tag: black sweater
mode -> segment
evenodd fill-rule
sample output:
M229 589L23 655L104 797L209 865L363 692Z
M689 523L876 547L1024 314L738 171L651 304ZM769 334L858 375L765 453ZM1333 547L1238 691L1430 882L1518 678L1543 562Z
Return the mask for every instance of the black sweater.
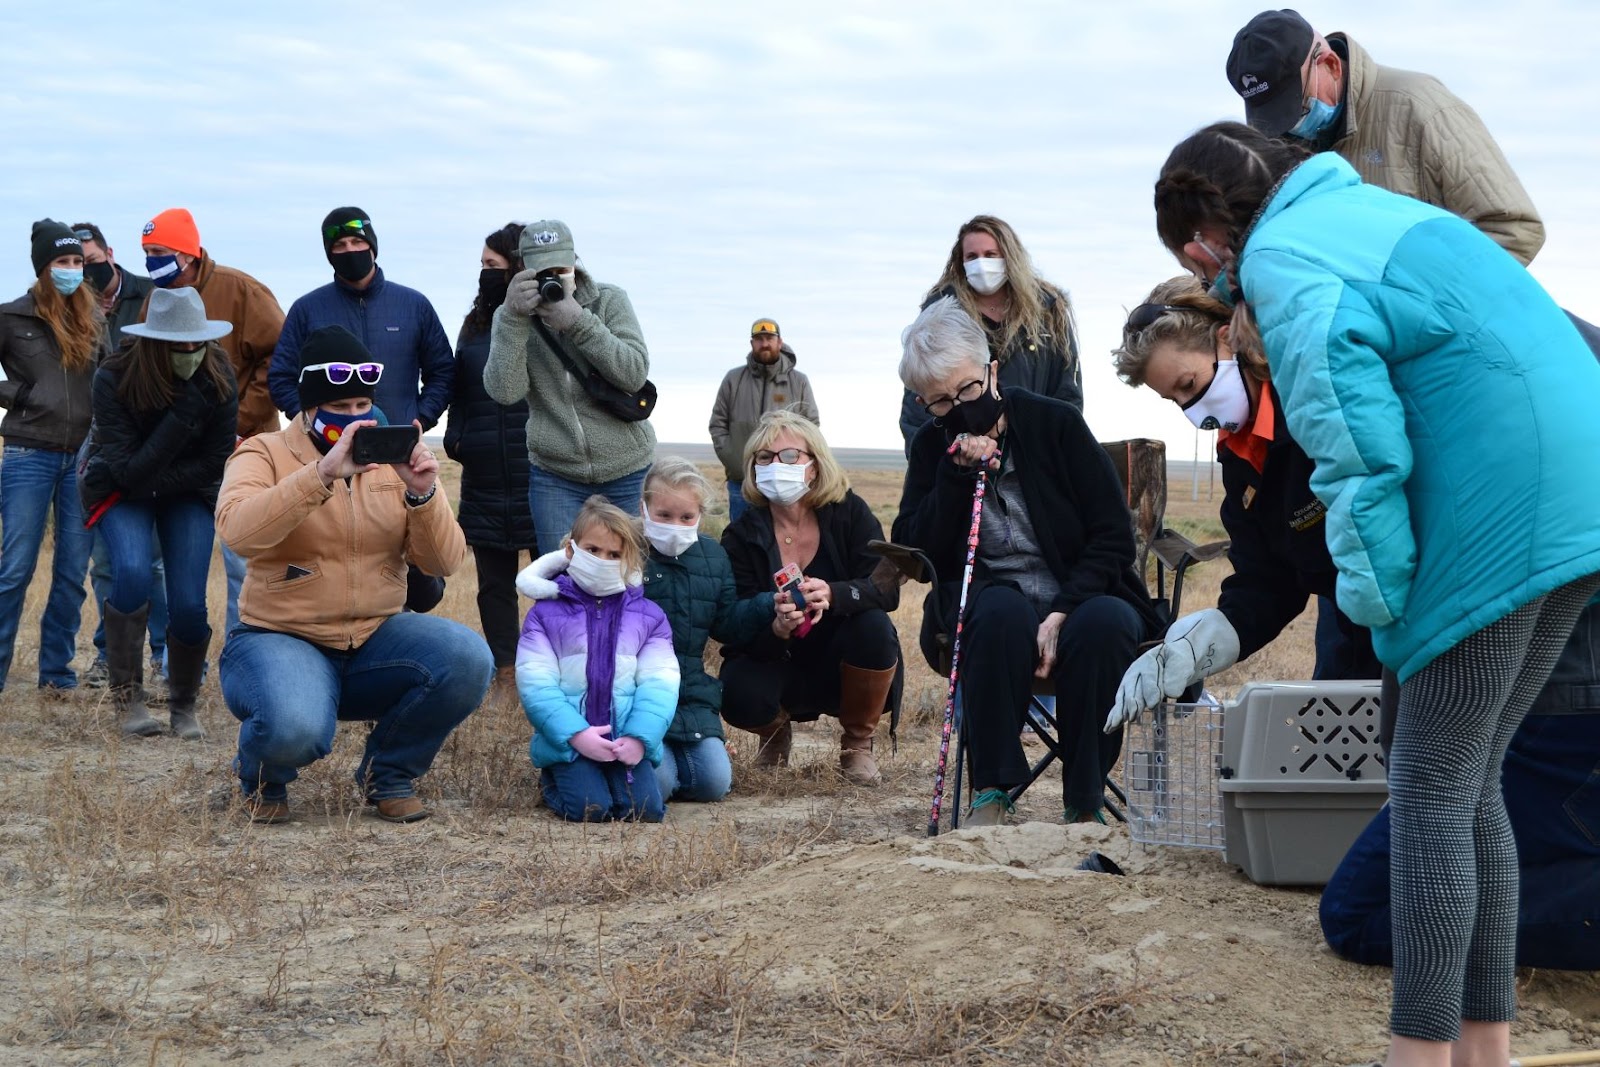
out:
M444 442L445 453L462 466L458 519L469 545L506 550L534 549L536 538L529 503L530 460L526 444L527 402L503 406L489 396L482 381L489 348L488 332L458 339L453 390Z

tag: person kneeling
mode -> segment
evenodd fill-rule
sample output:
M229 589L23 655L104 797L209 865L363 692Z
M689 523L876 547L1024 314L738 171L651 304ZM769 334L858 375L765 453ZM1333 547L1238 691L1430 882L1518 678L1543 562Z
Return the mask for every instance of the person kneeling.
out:
M680 676L669 623L659 606L644 597L640 587L643 555L639 532L626 514L598 494L586 500L561 551L541 558L519 575L518 590L536 602L526 618L517 653L516 676L520 698L535 732L529 747L532 763L539 769L546 806L567 821L635 820L658 823L664 817L665 805L654 768L663 760L662 740L676 712ZM560 561L551 557L565 557L567 571L552 580L547 576Z
M301 768L329 754L339 719L376 720L355 776L366 798L386 821L412 822L430 814L414 793L414 780L426 774L448 734L481 703L492 673L492 658L484 640L459 622L405 611L408 561L434 576L450 575L465 559L466 543L437 477L438 461L419 439L407 463L359 464L351 456L362 427L374 426L372 395L384 369L343 326L314 331L300 350L299 392L301 413L289 427L246 440L229 459L216 511L219 536L249 564L239 603L241 623L228 637L220 662L222 696L241 725L235 768L253 821L275 823L289 818L287 787Z

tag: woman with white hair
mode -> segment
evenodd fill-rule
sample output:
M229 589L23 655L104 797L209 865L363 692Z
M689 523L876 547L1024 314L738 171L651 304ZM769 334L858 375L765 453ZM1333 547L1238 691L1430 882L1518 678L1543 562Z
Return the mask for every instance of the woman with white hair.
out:
M904 333L900 377L930 417L913 440L894 540L927 552L941 579L926 605L923 652L938 670L935 634L954 632L976 472L987 468L991 482L984 503L963 636L964 725L974 797L968 825L997 825L1011 809L1007 791L1026 780L1029 768L1019 737L1034 678L1054 678L1064 754L1064 819L1104 821L1103 780L1120 753L1121 733L1101 734L1108 706L1140 643L1155 636L1164 622L1135 571L1133 530L1122 489L1110 461L1074 406L1018 388L1002 388L984 333L954 298L932 302Z

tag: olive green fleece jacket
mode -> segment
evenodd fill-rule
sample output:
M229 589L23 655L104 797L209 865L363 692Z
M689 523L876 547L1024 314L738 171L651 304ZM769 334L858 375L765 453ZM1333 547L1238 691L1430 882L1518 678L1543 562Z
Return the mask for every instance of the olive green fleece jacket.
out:
M531 464L551 474L582 484L601 484L641 470L654 460L655 436L649 421L625 422L606 412L591 400L582 383L571 376L527 316L516 315L503 306L495 311L484 377L485 391L500 404L528 403L527 441ZM596 282L580 271L573 297L583 310L575 324L557 336L573 363L581 369L591 368L616 386L630 392L641 389L649 373L649 354L627 294L620 287Z

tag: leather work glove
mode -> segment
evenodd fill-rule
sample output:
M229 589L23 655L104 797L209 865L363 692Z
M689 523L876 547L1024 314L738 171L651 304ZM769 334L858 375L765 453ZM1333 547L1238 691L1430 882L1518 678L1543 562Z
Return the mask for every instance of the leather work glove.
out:
M1210 608L1184 616L1171 625L1162 643L1144 653L1129 666L1120 684L1104 729L1107 734L1136 719L1142 712L1166 700L1176 699L1193 684L1234 664L1238 658L1239 640L1236 630L1220 610Z
M539 284L534 270L528 269L518 273L510 280L504 305L514 314L525 316L531 316L542 302L539 292Z

